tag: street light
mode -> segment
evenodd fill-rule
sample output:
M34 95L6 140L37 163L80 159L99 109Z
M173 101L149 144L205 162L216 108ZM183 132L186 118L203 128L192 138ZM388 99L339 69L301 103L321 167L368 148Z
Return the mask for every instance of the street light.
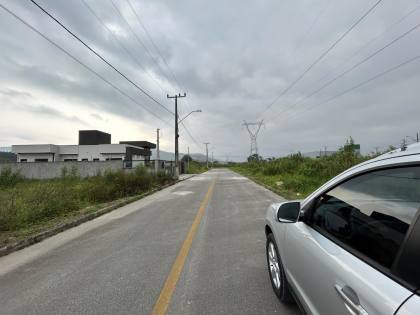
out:
M193 113L198 112L200 112L201 114L202 110L200 109L196 110L194 110L189 113L180 120L179 119L179 123L180 123L184 120L190 115Z
M196 110L194 110L189 113L180 120L179 119L179 123L183 123L181 122L187 118L187 117L193 113L198 112L196 113L200 113L203 111L200 109ZM189 148L188 146L188 151L187 168L187 172L189 172L189 163L190 157Z

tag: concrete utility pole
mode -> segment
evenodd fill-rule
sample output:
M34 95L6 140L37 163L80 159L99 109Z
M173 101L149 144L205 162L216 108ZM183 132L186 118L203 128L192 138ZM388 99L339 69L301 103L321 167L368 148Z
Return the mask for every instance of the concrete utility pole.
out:
M189 166L190 160L190 156L189 145L187 148L188 153L187 166L187 173L189 173Z
M185 92L182 96L180 93L177 95L171 96L167 95L167 97L168 99L173 98L175 99L175 168L174 177L177 178L179 177L179 161L178 142L179 135L178 124L178 106L177 102L178 98L186 97L186 93Z
M212 152L212 159L211 157L212 161L212 168L214 165L214 159L213 150Z
M258 134L262 125L264 125L264 123L262 119L261 121L257 122L248 122L244 121L243 125L246 126L247 130L249 133L251 142L250 149L250 156L254 155L254 154L258 156L258 152L257 139ZM250 126L257 126L257 129L253 131L250 128Z
M156 152L155 167L155 171L157 172L159 171L160 161L159 143L159 130L161 129L157 128L157 141Z
M203 144L207 145L206 146L206 162L207 170L209 166L208 165L208 145L211 143L208 142Z

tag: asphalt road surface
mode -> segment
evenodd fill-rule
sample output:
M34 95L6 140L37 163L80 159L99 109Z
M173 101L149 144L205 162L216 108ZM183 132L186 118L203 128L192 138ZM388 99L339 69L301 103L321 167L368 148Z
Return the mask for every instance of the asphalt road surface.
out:
M245 178L228 170L220 169L198 175L96 219L59 234L33 246L0 258L0 314L165 314L263 314L298 314L297 306L285 306L280 303L272 291L266 266L265 249L264 217L268 204L282 199L278 196Z

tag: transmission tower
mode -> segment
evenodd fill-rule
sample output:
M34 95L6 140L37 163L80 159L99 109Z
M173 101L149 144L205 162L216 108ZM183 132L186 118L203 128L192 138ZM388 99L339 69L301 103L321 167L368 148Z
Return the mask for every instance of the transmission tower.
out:
M250 136L250 156L254 155L255 153L258 157L258 152L257 137L262 125L264 125L263 120L256 122L248 122L244 121L243 125L246 127L248 132ZM256 126L253 129L252 126Z

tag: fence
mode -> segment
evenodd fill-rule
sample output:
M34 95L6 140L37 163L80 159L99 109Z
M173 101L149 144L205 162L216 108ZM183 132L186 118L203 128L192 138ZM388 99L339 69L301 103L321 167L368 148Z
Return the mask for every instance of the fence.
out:
M25 178L34 179L48 179L61 177L65 173L69 174L72 173L76 174L81 177L89 177L104 173L109 170L114 171L123 170L128 172L133 170L138 166L144 166L152 172L155 172L155 161L136 160L134 161L111 160L109 161L78 161L56 162L38 162L2 163L0 165L0 171L7 168L11 170L14 173L18 173ZM175 174L174 173L173 161L160 161L159 166L159 170L171 175Z
M174 173L174 165L175 165L174 161L158 160L131 160L129 161L127 160L123 161L123 168L126 169L133 169L139 166L145 167L151 171L156 171L165 172L166 174L173 175ZM156 168L156 164L157 162L157 166Z

